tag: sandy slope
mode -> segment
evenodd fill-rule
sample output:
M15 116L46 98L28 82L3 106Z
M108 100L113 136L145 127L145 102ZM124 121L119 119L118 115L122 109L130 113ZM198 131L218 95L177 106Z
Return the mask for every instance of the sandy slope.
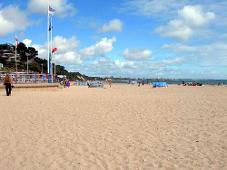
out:
M97 170L108 169L136 170L175 169L222 170L227 169L227 87L182 87L172 86L166 89L153 89L148 86L139 87L128 85L113 85L113 88L99 89L89 89L85 87L73 87L66 89L47 90L43 89L30 90L14 89L12 97L6 97L2 88L0 98L0 170L51 170L64 169L68 170L87 169Z

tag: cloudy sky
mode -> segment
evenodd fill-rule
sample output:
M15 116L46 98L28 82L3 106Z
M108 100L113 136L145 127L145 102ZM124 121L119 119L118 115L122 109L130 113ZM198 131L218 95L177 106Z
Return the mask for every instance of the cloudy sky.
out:
M227 79L227 0L118 0L50 0L50 4L56 11L53 18L53 44L58 50L53 59L55 63L65 66L68 71L77 71L90 76L110 76L154 78L158 77L173 78L196 78ZM0 43L14 43L14 35L16 34L18 38L28 46L33 46L38 50L40 58L47 58L47 14L48 0L0 0Z

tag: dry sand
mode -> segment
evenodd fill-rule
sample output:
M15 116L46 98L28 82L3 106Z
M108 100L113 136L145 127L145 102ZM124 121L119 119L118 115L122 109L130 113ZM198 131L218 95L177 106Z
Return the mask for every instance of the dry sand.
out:
M114 85L110 88L100 89L81 87L72 87L68 89L57 89L53 90L47 89L14 89L12 97L6 97L3 89L0 92L0 170L91 170L138 170L154 170L158 169L179 170L189 169L202 170L227 170L227 87L206 86L202 87L185 87L171 86L167 88L153 89L149 86L138 87L131 85Z

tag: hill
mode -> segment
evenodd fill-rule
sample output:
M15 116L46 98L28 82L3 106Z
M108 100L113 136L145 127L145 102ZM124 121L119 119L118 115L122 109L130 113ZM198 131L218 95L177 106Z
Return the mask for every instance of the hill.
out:
M6 71L15 72L16 68L15 63L17 63L17 71L21 72L25 72L27 69L27 61L29 66L28 69L29 72L44 73L48 72L47 71L47 60L45 59L38 58L38 52L35 48L31 47L27 47L24 43L20 42L15 49L15 45L9 44L0 44L0 62L3 66L3 68L0 68L1 70ZM58 65L55 66L56 70L56 74L59 75L65 75L71 80L85 80L94 79L91 77L89 77L78 72L70 72L66 70L64 66ZM15 55L16 57L16 62L15 59Z

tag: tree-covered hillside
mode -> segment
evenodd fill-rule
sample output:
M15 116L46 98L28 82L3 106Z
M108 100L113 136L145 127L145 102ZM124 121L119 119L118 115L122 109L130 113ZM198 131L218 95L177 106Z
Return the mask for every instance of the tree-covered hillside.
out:
M38 58L38 52L35 48L31 47L26 47L25 43L20 42L17 47L16 50L17 55L16 60L17 58L17 71L22 72L26 72L27 68L27 60L28 62L28 68L29 72L43 73L47 73L47 60L45 59ZM3 65L3 66L2 70L6 70L12 72L16 71L15 60L15 45L9 44L0 44L0 61ZM86 80L91 78L87 76L83 75L78 72L68 72L65 68L65 67L60 65L56 65L56 74L59 75L65 75L71 80L81 79L79 78L82 77Z

